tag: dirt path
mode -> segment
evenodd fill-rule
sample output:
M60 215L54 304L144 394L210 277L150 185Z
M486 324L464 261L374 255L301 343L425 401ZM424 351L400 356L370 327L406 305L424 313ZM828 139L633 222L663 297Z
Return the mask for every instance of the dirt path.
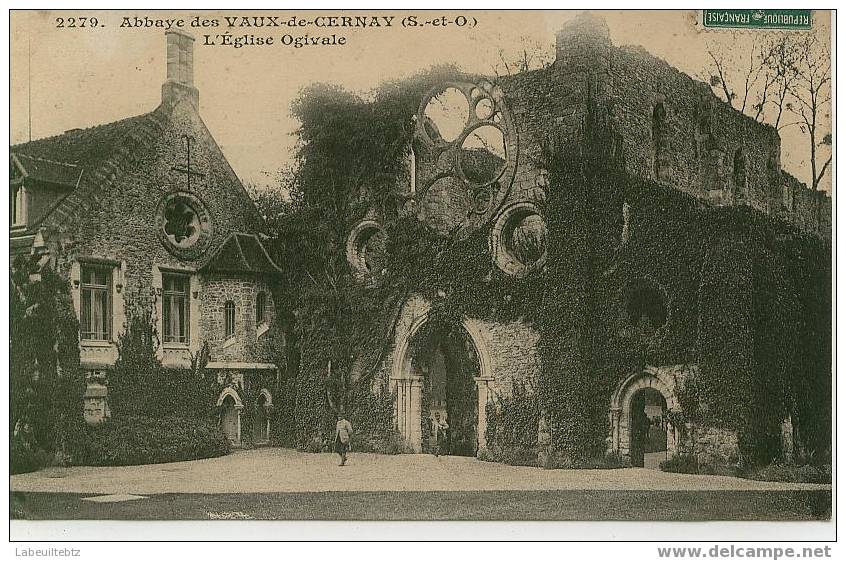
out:
M347 466L337 467L337 456L330 454L309 454L281 448L265 448L256 450L238 451L225 457L176 463L120 467L90 467L50 468L33 473L11 476L12 491L66 492L101 494L124 493L144 494L175 493L242 493L330 491L453 491L508 490L814 490L830 489L831 485L822 485L761 482L728 477L675 474L637 468L608 470L546 470L484 462L472 458L417 455L391 456L353 453Z

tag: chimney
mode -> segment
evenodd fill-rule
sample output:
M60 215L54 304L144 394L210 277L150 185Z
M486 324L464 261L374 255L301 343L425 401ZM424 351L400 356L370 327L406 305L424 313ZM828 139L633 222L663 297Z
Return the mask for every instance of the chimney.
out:
M609 30L605 20L588 12L583 12L565 24L556 34L556 66L580 69L595 66L607 65L607 61L611 45Z
M188 98L196 108L199 108L199 91L194 87L193 72L193 55L194 37L186 32L174 29L165 32L167 48L167 71L166 80L162 87L162 103L174 104L184 98Z

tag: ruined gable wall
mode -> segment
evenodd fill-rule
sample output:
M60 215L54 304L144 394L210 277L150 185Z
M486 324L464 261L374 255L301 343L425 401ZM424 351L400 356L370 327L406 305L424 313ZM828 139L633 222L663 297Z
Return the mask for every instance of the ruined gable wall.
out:
M658 179L696 196L723 202L746 202L761 211L771 212L778 195L774 185L779 167L780 138L774 128L756 122L720 100L713 94L709 86L690 77L640 48L613 48L609 69L610 101L616 129L623 137L626 169L637 177ZM666 112L665 128L668 168L668 177L656 177L654 166L653 110L660 101ZM739 149L745 162L746 185L736 185L733 178L735 155Z

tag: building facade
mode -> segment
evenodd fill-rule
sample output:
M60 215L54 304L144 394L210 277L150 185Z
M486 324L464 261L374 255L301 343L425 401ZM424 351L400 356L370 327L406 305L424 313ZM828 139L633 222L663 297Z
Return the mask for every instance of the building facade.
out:
M549 170L538 163L551 145L575 157L587 159L586 122L601 132L605 154L621 163L623 176L635 181L650 181L676 191L699 208L746 207L789 223L814 236L831 239L831 199L823 192L813 192L781 169L779 135L773 127L752 120L717 98L707 84L698 82L641 49L612 46L605 22L586 14L571 21L556 36L556 60L549 68L521 73L494 81L482 78L438 84L421 100L407 173L397 187L407 195L404 212L415 215L441 233L460 238L483 229L488 234L492 274L519 282L550 266L546 242L549 234L544 210L550 190ZM414 357L419 348L411 343L428 319L434 302L431 295L413 294L401 307L391 350L382 364L379 382L390 389L395 408L395 426L415 452L427 449L426 418L450 413L449 399L463 401L464 412L452 407L453 429L462 441L472 440L463 453L476 456L486 449L487 416L494 399L510 396L516 385L536 387L541 370L540 333L527 321L500 322L466 315L462 320L465 342L429 350L428 357ZM636 465L644 465L644 456L657 452L662 460L685 450L703 457L738 458L739 434L734 430L703 424L693 427L667 421L682 414L681 391L700 372L699 356L682 362L647 362L634 371L619 372L602 404L607 420L606 451ZM698 271L676 280L686 285L685 294L673 294L657 271L666 265L656 253L654 277L624 279L613 263L605 273L604 290L623 296L594 320L620 335L637 327L625 325L632 316L653 323L657 333L647 343L655 347L673 339L676 326L684 324L695 341L705 302L684 303L705 282ZM378 253L384 241L383 219L375 209L350 231L346 249L351 270L362 279L371 274L368 253ZM466 351L475 357L468 399L449 396L450 358ZM611 219L619 228L615 250L618 260L634 220L634 201L626 201L620 186L620 203ZM442 107L451 106L458 120L445 117ZM784 418L785 435L791 432L791 419ZM538 443L548 437L541 422Z
M151 317L158 342L158 356L165 367L186 368L207 355L207 367L230 385L219 398L224 428L232 443L240 443L240 409L248 405L241 400L242 389L253 384L265 407L272 404L272 388L263 386L277 369L267 334L277 312L271 284L280 271L261 242L262 218L199 115L199 92L193 84L193 37L178 31L167 31L167 77L161 89L161 104L150 113L11 147L11 255L34 255L69 279L74 307L80 321L80 359L88 381L85 409L88 422L98 422L108 415L107 377L118 356L118 342L132 317Z

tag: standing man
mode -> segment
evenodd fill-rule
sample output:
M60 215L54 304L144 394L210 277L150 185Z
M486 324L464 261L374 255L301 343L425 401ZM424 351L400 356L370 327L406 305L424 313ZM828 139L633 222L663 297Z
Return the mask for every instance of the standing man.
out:
M443 453L447 446L447 431L449 427L445 420L441 419L440 412L435 412L432 424L432 431L435 438L435 456L437 457Z
M337 416L336 430L334 442L335 450L340 457L341 462L340 462L339 466L345 466L347 459L347 453L349 449L353 429L350 423L345 417L343 412L339 412Z

